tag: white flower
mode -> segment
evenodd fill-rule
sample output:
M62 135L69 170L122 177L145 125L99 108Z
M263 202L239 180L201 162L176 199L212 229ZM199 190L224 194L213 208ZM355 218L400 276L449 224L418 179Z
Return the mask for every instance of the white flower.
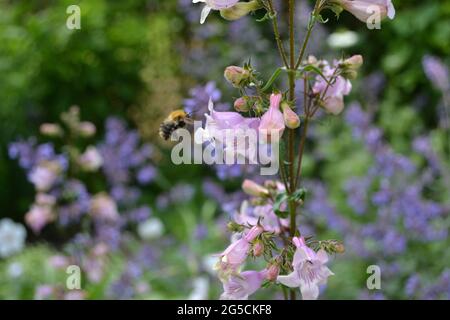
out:
M188 300L205 300L208 298L209 286L209 281L207 277L199 277L193 280L193 289L190 294L188 298Z
M54 185L57 180L58 176L62 169L59 163L55 161L48 161L41 163L30 172L29 179L35 186L36 190L41 191L47 191Z
M158 238L164 233L164 226L162 222L158 219L156 218L151 218L141 223L138 227L138 233L141 238L145 240L149 240L153 239Z
M19 278L23 273L23 267L21 263L17 262L12 262L8 267L7 274L12 278Z
M24 245L25 240L26 236L26 230L21 224L15 223L10 219L6 218L1 220L0 221L0 257L7 257L13 254L21 251Z
M303 238L299 238L295 237L293 241L297 248L292 263L294 271L288 275L282 276L278 276L277 281L289 287L300 287L301 293L304 300L314 300L318 298L319 292L319 285L326 284L328 277L334 274L324 265L328 262L328 257L325 251L322 249L317 252L315 252L307 246Z
M337 49L341 49L351 47L358 43L359 39L359 37L357 33L352 31L340 31L342 32L337 32L330 34L327 40L327 44L332 48Z
M205 3L205 7L203 9L201 13L201 17L200 22L202 24L204 23L211 10L220 10L230 8L234 6L240 0L193 0L193 3L198 3L200 2Z
M93 146L89 146L83 154L81 154L78 161L82 169L89 172L93 172L98 170L103 164L103 159L101 155L98 150L94 147Z

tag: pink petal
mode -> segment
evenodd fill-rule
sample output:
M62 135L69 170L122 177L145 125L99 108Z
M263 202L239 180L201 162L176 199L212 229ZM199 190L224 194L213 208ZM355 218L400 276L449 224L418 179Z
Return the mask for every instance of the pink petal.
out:
M277 281L284 285L292 288L297 287L299 287L301 282L297 272L295 271L288 275L282 276L278 276Z
M315 300L318 298L319 294L319 288L317 285L311 284L309 285L302 285L300 288L303 300Z

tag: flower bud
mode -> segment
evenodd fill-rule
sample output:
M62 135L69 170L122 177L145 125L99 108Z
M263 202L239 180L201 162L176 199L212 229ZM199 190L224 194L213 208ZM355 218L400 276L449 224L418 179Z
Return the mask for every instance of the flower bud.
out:
M319 61L318 60L315 56L311 55L309 57L308 55L307 62L307 63L311 65L315 65L318 64Z
M279 274L280 269L278 265L276 264L271 264L267 270L266 279L270 281L276 281L277 278Z
M342 70L342 75L344 78L351 79L356 79L357 75L357 70L362 66L363 62L363 57L360 55L355 55L343 61L340 65L340 66Z
M89 172L94 172L98 170L103 164L103 158L100 153L95 147L91 146L89 146L84 153L79 156L78 162L80 166L84 171Z
M263 134L263 140L266 142L275 141L279 141L285 129L284 117L280 109L280 104L282 100L282 94L278 93L273 93L270 97L270 105L268 110L264 114L261 118L259 127L259 131Z
M276 191L278 187L278 185L276 181L272 180L266 180L264 183L264 187L265 187L270 190Z
M338 241L333 241L333 251L337 253L344 253L345 251L345 247L343 243Z
M357 69L361 67L363 63L363 57L360 55L353 55L353 56L345 60L344 59L343 65L344 65L353 69Z
M244 97L239 97L241 98L236 99L234 103L234 107L236 111L241 112L247 112L250 110L247 99Z
M248 80L250 76L250 72L247 70L241 67L235 66L230 66L225 69L224 74L225 79L231 84L235 87L238 88L242 87L246 80Z
M57 124L47 123L45 123L40 126L40 130L41 134L51 137L57 137L62 135L63 131L61 127Z
M253 256L258 257L262 255L264 251L264 246L262 242L261 241L257 241L253 246Z
M269 193L267 189L251 180L245 179L242 185L242 189L246 194L257 197L264 197L269 195Z
M295 129L299 127L300 125L300 119L298 115L294 112L286 102L283 102L281 105L283 112L284 121L286 126L291 129Z
M251 12L259 9L263 7L261 5L258 1L254 0L253 1L245 2L239 2L233 6L232 7L220 10L220 13L223 18L230 21L237 20L247 15Z
M260 234L264 232L264 228L260 225L255 225L257 226L253 226L243 238L244 240L248 242L252 241L257 238Z
M241 225L233 221L230 221L227 225L228 230L231 232L242 232L244 229L245 228Z
M94 124L86 121L87 122L80 122L78 129L79 134L83 137L89 137L93 136L96 132L96 128Z

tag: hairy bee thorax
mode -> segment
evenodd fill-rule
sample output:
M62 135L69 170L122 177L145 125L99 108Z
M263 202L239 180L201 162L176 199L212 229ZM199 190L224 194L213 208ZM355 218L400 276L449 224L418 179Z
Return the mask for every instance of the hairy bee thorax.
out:
M178 130L177 129L185 127L186 125L190 120L190 116L183 110L176 110L172 112L171 112L167 118L161 123L159 131L160 136L165 140L168 140L174 131Z

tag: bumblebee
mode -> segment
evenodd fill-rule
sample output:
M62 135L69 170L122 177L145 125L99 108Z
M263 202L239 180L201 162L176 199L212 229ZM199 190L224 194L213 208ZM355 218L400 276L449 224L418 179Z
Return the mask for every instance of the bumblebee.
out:
M192 122L190 115L183 110L179 109L181 110L176 110L170 113L168 117L161 123L159 131L159 135L165 140L169 139L173 132L180 128L184 128L187 124Z

